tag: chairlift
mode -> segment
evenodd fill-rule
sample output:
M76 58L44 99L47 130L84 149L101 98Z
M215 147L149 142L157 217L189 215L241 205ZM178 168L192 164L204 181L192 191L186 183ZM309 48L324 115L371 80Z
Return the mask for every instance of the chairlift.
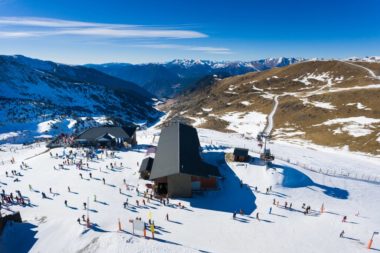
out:
M269 161L273 161L275 157L274 156L273 154L272 156L270 149L264 149L263 153L260 154L260 159L261 159L268 162Z

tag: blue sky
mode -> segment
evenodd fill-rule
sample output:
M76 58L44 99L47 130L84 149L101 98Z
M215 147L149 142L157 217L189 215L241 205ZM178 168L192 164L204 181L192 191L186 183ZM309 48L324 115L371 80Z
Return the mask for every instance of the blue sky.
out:
M284 56L305 57L344 58L352 56L380 55L380 0L275 0L271 1L241 0L188 0L144 0L75 0L0 0L0 54L18 54L72 64L114 62L129 62L133 63L166 61L176 58L209 59L214 60L251 60L263 58Z

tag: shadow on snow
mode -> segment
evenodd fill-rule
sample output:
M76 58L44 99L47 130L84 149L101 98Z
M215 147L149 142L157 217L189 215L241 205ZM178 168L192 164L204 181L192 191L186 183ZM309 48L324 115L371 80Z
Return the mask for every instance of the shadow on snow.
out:
M255 202L256 198L251 189L246 185L240 186L240 180L230 167L225 163L224 152L207 152L202 154L204 160L217 166L221 174L224 178L223 180L219 180L219 190L215 191L206 191L199 194L193 194L193 198L185 199L190 202L190 207L199 208L232 213L241 209L243 210L245 214L251 214L256 208Z
M291 167L283 165L273 164L270 166L273 168L279 168L283 170L278 172L283 174L284 178L282 184L284 187L293 188L309 187L314 186L322 189L325 194L332 197L339 199L348 199L349 193L347 190L335 187L332 187L316 183L309 177L300 171Z
M37 240L35 237L37 231L35 231L36 226L29 223L23 223L7 222L1 237L0 238L0 253L25 253L29 252Z

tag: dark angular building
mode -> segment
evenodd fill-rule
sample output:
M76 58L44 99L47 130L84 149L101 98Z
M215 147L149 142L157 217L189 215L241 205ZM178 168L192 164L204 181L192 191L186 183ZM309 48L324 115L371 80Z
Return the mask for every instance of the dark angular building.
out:
M196 129L191 126L178 122L174 122L162 129L152 169L149 178L155 182L154 188L157 195L167 195L173 197L190 197L193 190L213 189L217 188L217 179L220 175L218 168L203 161L200 154L201 150L199 139Z
M134 126L123 127L113 126L101 126L99 127L94 127L86 130L76 136L74 142L76 145L97 147L101 146L106 147L119 147L131 145L137 145L136 134L136 127Z

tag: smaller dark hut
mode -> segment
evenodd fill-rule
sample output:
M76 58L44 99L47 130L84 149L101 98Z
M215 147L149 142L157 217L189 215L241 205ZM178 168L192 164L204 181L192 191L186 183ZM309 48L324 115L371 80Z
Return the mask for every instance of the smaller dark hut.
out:
M248 149L242 148L235 148L233 153L234 159L234 161L241 162L245 162L249 161L249 158Z

